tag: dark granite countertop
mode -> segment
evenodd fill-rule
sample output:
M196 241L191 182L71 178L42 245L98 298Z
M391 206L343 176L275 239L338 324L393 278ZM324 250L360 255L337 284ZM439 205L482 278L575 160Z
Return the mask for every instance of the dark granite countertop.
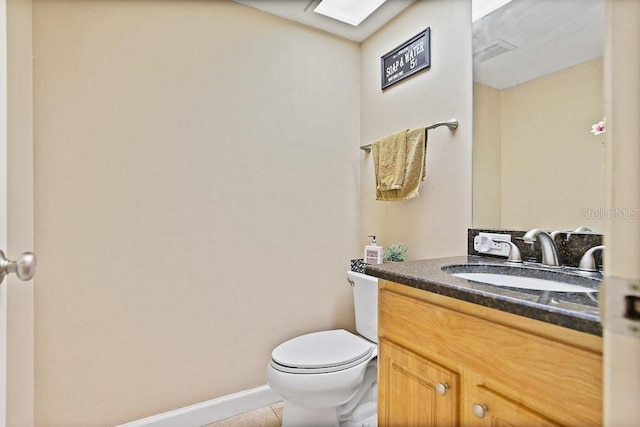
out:
M519 266L508 265L505 260L471 255L425 260L421 260L365 266L365 273L383 279L442 295L522 316L550 323L594 335L602 336L602 330L597 303L599 283L602 277L600 273L585 274L572 267L550 268L534 263L525 263ZM509 269L509 274L513 274L533 277L550 278L562 273L565 281L594 289L594 292L552 292L490 285L457 277L443 271L442 267L468 265L475 272L492 272L498 269ZM455 272L456 267L447 267Z

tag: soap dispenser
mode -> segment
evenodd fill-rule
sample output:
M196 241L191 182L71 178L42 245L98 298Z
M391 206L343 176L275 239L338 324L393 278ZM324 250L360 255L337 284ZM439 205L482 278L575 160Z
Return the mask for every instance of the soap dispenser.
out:
M372 241L370 245L365 246L364 253L364 262L368 264L382 264L383 260L383 248L376 244L376 235L370 235Z

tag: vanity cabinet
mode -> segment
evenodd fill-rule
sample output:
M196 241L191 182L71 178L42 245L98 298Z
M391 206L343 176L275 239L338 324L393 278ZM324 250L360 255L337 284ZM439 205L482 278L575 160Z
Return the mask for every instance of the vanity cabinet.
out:
M379 425L384 426L598 426L602 424L602 337L585 333L443 296L385 280L379 280Z

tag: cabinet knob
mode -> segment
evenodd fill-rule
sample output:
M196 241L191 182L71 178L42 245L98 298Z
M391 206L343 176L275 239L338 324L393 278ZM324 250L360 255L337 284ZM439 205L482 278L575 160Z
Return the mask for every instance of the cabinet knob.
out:
M476 417L480 418L484 418L488 409L486 405L475 403L477 404L473 404L473 412Z
M438 382L435 387L436 391L438 394L443 396L446 395L447 392L449 387L447 383L446 383Z

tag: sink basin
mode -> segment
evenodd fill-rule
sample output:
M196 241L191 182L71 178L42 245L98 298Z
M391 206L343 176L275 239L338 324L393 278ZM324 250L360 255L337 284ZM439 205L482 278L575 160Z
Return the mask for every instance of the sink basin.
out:
M598 281L594 279L565 273L529 268L494 265L453 265L442 267L443 271L454 276L476 282L504 287L556 292L587 293L598 292Z
M543 279L530 277L516 276L505 274L479 273L453 273L454 276L478 282L499 286L558 292L594 292L594 289L589 288L577 285L569 284L553 280Z

